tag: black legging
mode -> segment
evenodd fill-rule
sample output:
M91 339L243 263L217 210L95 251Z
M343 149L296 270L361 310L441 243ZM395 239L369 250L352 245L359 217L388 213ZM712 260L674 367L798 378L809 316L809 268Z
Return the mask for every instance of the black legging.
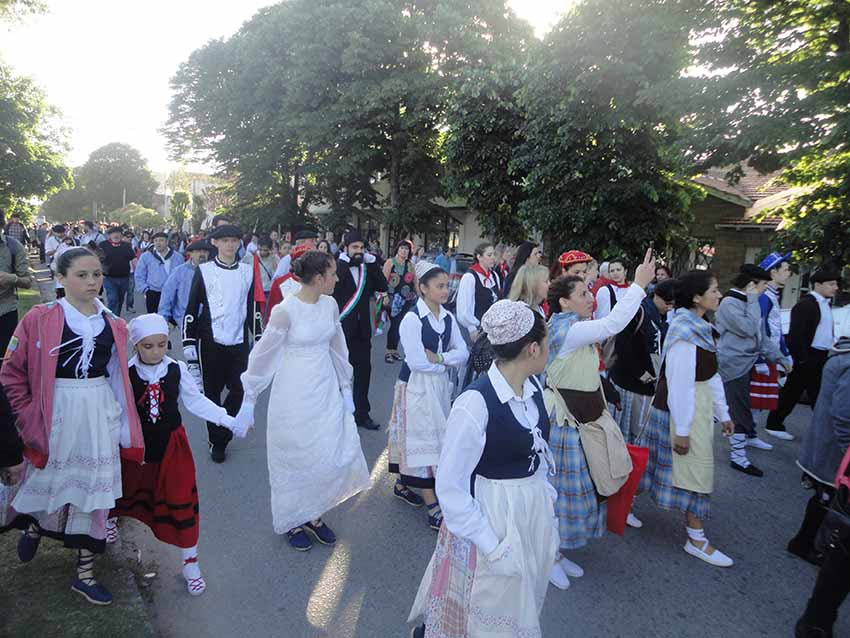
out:
M387 342L386 344L387 350L397 350L398 348L400 338L399 335L400 324L404 316L413 304L409 301L404 303L400 312L395 316L390 316L390 327L387 336Z

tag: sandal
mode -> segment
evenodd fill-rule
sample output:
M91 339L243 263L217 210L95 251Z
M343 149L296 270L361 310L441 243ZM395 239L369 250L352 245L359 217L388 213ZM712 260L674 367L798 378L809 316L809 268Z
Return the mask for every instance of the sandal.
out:
M398 498L413 507L421 507L424 503L424 499L399 481L397 481L394 487L394 496Z
M108 544L113 544L118 541L119 537L117 519L113 518L108 518L106 524L106 529L105 542Z
M428 524L430 528L438 532L443 522L443 514L438 502L435 502L426 506L428 514Z
M183 575L186 581L188 593L193 596L198 596L204 593L206 586L205 580L202 576L199 568L197 555L184 560L183 567Z
M94 557L93 553L87 550L79 550L77 570L78 574L77 578L72 585L71 590L80 594L89 602L96 605L107 605L111 604L113 598L111 593L102 585L95 580L93 571Z

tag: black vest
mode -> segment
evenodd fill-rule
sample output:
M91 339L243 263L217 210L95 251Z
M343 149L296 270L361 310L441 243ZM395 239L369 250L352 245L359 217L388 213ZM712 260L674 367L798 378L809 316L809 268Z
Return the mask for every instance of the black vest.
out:
M488 412L488 420L485 446L480 459L472 475L471 490L474 495L474 483L476 474L494 480L523 478L531 476L536 472L541 462L540 455L533 450L533 436L530 430L517 421L508 403L501 403L487 373L483 374L469 386L468 390L474 390L480 393L484 399ZM529 379L538 388L533 397L539 412L538 425L544 440L549 441L550 423L544 402L542 389L534 379Z
M165 453L172 432L182 424L178 403L180 381L181 375L179 365L174 361L168 365L166 375L159 380L162 396L159 408L160 413L156 423L152 423L149 412L150 407L147 393L148 383L139 377L135 366L130 366L129 375L141 423L145 446L145 463L157 463L161 461Z
M424 348L435 353L447 351L451 340L452 324L452 316L447 314L444 320L444 331L441 335L434 330L429 321L426 313L426 317L419 317L422 325L422 341ZM399 380L406 382L409 380L411 372L405 361L402 366L399 376ZM415 306L411 313L416 314ZM443 345L440 350L440 343Z
M114 341L114 336L109 321L104 318L105 327L94 339L94 349L88 369L88 378L108 377L107 367L111 358ZM57 359L56 378L65 379L78 379L76 368L82 356L82 341L78 340L60 348ZM62 339L61 343L65 344L79 337L69 326L66 321L63 327Z
M501 284L499 276L495 269L491 269L490 276L493 277L495 284L494 288L488 288L482 283L478 274L474 271L470 271L475 283L474 311L474 315L480 322L483 316L486 312L499 298L499 293Z

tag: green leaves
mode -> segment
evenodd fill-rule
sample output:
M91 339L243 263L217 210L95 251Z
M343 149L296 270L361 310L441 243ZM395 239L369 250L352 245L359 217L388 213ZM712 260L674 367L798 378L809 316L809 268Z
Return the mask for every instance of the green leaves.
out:
M139 151L126 144L120 143L110 143L92 152L87 161L79 170L77 175L79 183L91 201L96 201L100 210L111 210L119 208L126 202L135 202L140 205L150 207L153 202L153 197L157 184Z

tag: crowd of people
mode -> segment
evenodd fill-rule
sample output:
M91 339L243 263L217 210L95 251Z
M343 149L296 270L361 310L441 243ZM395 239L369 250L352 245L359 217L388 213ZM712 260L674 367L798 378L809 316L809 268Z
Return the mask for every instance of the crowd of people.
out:
M206 421L211 461L225 463L231 438L249 435L259 396L270 387L265 423L273 528L298 552L337 541L322 515L371 484L358 429L378 430L369 401L373 336L386 325L386 365L400 364L387 430L389 472L397 475L392 496L425 511L425 523L439 534L410 614L414 637L540 636L539 617L548 586L566 589L586 572L569 555L602 535L644 525L630 510L637 497L682 516L684 552L721 569L734 566L734 550L721 551L708 539L718 428L728 439L729 467L756 480L764 474L749 455L792 440L783 423L805 392L814 412L797 462L814 494L788 551L821 567L814 593L797 627L797 636L827 636L850 585L850 543L840 527L821 543L822 527L836 524L829 507L847 495L835 486L850 462L850 339L835 339L830 301L840 289L841 273L827 265L813 269L809 290L791 311L790 332L782 334L780 293L791 272L790 254L770 253L758 264L743 264L724 293L710 270L673 273L649 251L635 268L623 258L601 262L579 249L564 251L546 267L541 246L531 240L518 246L512 259L486 240L477 246L450 307L450 276L458 272L454 254L444 250L431 262L410 240L399 240L385 260L356 230L344 234L339 245L311 230L298 231L291 246L274 235L247 234L224 216L202 238L162 232L135 234L123 228L85 224L82 235L56 225L38 242L55 275L58 300L37 306L13 326L0 374L4 481L0 530L19 529L18 556L32 561L42 537L56 538L79 553L73 589L95 605L111 603L111 594L94 578L94 558L119 537L119 517L137 518L164 542L181 547L187 592L198 596L206 587L198 561L199 508L194 465L178 404ZM0 243L0 265L7 262L10 274L0 279L0 302L32 280L12 241L24 246L24 237ZM146 310L127 324L120 318L125 301L132 310L133 289L144 297Z

